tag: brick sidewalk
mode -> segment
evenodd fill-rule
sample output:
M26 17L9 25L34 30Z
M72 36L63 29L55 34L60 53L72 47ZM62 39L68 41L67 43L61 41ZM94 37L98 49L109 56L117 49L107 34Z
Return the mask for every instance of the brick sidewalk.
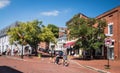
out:
M79 64L87 68L96 69L102 71L108 72L109 73L109 72L112 73L120 73L120 60L115 61L111 60L109 61L110 67L110 69L105 69L105 65L109 64L108 63L108 60L81 60L77 58L73 57L72 56L71 60L74 61Z
M85 67L89 69L96 70L97 72L104 73L120 73L120 69L119 71L120 67L120 60L114 61L110 60L109 63L110 61L109 65L110 63L110 69L105 69L105 65L107 65L108 61L109 60L80 60L79 58L73 57L69 57L70 61L80 65L81 67ZM26 57L25 55L23 60L26 61L35 62L39 62L41 60L45 60L43 59L48 58L46 57L41 58L33 56L31 57ZM19 58L17 57L15 58L22 60L19 56Z
M58 65L55 64L50 62L50 57L43 57L41 58L33 56L31 58L24 56L24 60L23 58L22 60L20 56L2 56L0 59L1 60L3 61L0 61L0 68L1 68L0 72L1 73L3 73L5 72L2 72L1 71L3 71L4 68L6 69L7 66L7 69L14 71L14 70L21 71L18 73L58 73L56 72L63 73L101 73L93 70L91 70L86 68L78 65L73 62L71 62L73 60L70 60L70 64L68 67L64 67L62 64ZM4 73L8 73L9 72L7 72ZM14 73L12 72L10 72L10 73Z

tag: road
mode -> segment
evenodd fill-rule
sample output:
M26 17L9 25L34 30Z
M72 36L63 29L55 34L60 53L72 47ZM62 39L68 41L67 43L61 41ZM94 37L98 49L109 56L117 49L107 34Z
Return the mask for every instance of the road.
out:
M55 64L51 62L49 58L45 58L39 59L40 58L36 59L33 58L29 59L24 59L22 60L19 58L12 57L0 56L0 73L99 73L93 70L91 70L87 68L81 66L77 64L72 61L70 61L70 63L68 67L64 67L62 64L58 65Z

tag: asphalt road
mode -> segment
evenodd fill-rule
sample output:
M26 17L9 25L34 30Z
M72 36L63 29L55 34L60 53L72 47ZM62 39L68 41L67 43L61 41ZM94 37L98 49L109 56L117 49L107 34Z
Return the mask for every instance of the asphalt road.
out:
M68 67L64 67L62 64L62 62L60 62L60 65L57 65L51 62L49 58L36 59L30 58L32 59L24 59L22 60L19 58L10 57L0 56L0 73L99 73L97 72L89 69L76 64L77 63L75 63L71 61L68 62L70 63Z

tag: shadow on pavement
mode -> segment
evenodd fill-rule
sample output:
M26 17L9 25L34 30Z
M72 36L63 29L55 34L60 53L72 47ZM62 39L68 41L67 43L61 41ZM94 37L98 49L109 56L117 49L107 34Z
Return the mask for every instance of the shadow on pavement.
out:
M52 56L49 55L42 55L43 58L48 58Z
M84 58L74 57L70 59L75 60L79 60L88 61L99 60L107 60L105 59L100 59L92 58L94 59L88 58Z
M91 61L91 59L87 58L86 59L74 57L74 58L71 59L74 60L82 60L87 61Z
M22 72L17 70L7 66L0 66L0 73L24 73Z

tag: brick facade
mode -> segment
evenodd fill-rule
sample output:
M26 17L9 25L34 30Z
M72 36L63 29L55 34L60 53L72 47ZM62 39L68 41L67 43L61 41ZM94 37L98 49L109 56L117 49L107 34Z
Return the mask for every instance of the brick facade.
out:
M67 28L61 27L59 27L59 38L64 37L66 34Z
M107 23L108 26L105 28L104 32L106 36L112 39L112 45L110 46L110 50L109 50L111 57L111 59L120 59L120 6L117 7L112 9L96 17L96 19L105 19ZM80 13L81 14L76 15L81 18L81 17L84 18L88 18L88 17ZM103 51L104 52L104 56L107 56L108 52L106 48L106 46ZM65 24L71 23L72 19L71 19ZM68 29L68 34L67 32L68 36L67 37L69 41L69 31ZM111 29L110 26L110 25L112 25ZM112 30L111 32L109 31Z
M114 59L120 59L120 6L117 7L102 14L95 18L100 19L105 19L106 20L108 25L111 24L113 25L113 35L109 36L114 40L114 48L113 46L114 52ZM109 34L108 30L109 32L108 26L106 27L104 32L106 33L104 34Z

